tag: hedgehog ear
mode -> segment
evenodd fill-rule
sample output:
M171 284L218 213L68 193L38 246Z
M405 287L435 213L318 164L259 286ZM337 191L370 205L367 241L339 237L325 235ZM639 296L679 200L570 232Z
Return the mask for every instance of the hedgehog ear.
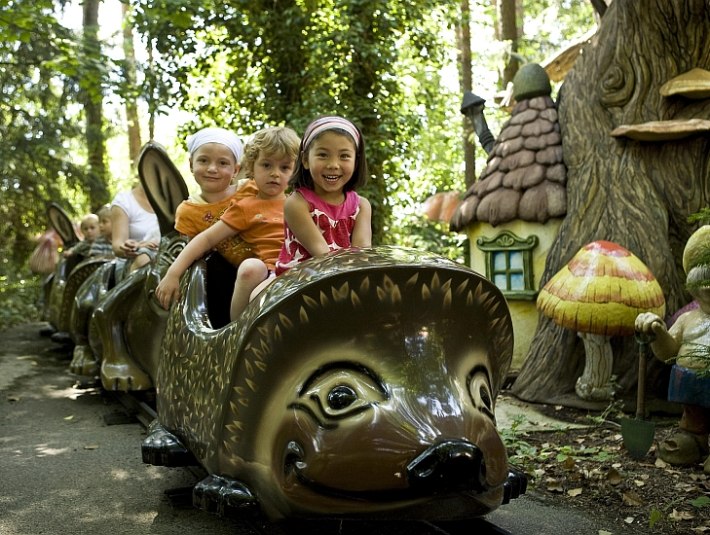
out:
M74 226L71 220L67 214L58 204L52 202L47 205L47 214L50 224L61 238L66 249L70 247L79 241L79 239Z
M189 194L186 184L181 174L169 157L164 147L155 141L149 141L142 149L138 163L138 171L140 179L149 201L155 212L159 222L161 235L166 235L174 230L175 212L179 204L187 198Z

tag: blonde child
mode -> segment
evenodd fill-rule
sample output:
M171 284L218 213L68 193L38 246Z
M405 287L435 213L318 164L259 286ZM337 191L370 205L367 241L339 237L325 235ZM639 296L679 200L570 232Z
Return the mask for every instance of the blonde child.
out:
M89 256L113 256L112 239L112 232L111 209L108 204L103 206L96 212L99 219L99 235L90 246Z
M194 237L181 252L166 273L156 290L156 296L163 307L168 308L179 295L179 280L183 273L198 259L222 241L238 234L256 257L243 260L239 265L229 315L233 321L244 309L252 297L252 293L272 272L283 241L283 210L284 192L290 178L298 152L299 139L293 130L283 127L273 127L258 131L247 145L242 163L247 177L252 179L257 189L256 193L240 200L232 201L218 222Z
M99 223L99 215L91 213L83 217L80 223L80 229L84 237L84 239L74 246L66 250L62 253L64 258L68 258L77 255L88 256L93 242L100 236Z
M200 189L199 193L193 194L179 205L176 211L174 228L181 234L191 239L217 222L233 201L256 194L257 188L251 180L237 186L235 179L240 170L240 161L243 156L243 146L237 135L229 130L218 128L204 128L187 138L187 146L189 153L189 165L194 178ZM251 256L248 246L236 235L219 242L214 249L232 264L237 265L244 259Z
M284 204L285 240L276 265L277 275L308 258L322 255L335 250L352 246L361 247L371 247L371 206L368 200L358 195L355 190L366 183L368 174L363 136L360 131L352 122L337 116L325 116L312 121L306 128L301 142L299 158L295 172L289 183L294 189Z

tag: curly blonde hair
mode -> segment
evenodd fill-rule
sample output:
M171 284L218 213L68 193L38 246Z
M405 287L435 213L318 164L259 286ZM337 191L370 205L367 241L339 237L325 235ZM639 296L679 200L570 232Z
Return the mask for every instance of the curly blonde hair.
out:
M278 157L289 157L296 161L299 154L300 139L293 129L286 127L268 127L256 132L250 140L246 143L241 163L240 177L249 178L253 178L254 169L254 165L260 154L264 153Z

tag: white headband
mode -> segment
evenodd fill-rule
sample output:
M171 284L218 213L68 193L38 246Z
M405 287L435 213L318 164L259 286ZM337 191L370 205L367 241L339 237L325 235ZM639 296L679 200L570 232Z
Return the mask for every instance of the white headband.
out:
M241 161L243 150L243 145L239 138L231 131L221 128L212 127L202 129L188 137L186 141L188 150L191 156L200 147L208 143L218 143L227 146L234 154L237 164Z
M348 133L354 141L357 148L360 144L360 136L358 131L354 124L344 118L336 116L326 116L314 120L309 126L304 134L303 141L303 148L306 149L309 145L318 135L327 130L336 129L342 130Z

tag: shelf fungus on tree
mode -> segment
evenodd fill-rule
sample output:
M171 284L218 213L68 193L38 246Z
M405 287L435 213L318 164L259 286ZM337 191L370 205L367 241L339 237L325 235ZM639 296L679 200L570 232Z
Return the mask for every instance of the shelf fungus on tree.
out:
M694 68L686 72L671 79L662 85L659 91L661 95L665 97L674 96L681 96L692 99L701 99L710 98L710 71L700 68Z
M710 132L710 120L700 119L695 118L693 119L682 119L658 121L652 121L636 124L622 125L612 130L611 135L615 137L625 137L639 141L667 141L681 139L693 135L705 132Z
M613 388L611 377L613 359L609 340L611 336L627 336L633 334L635 318L641 312L652 311L663 317L665 310L665 299L660 286L653 275L641 260L625 248L612 242L600 240L587 244L579 250L566 266L553 276L541 290L537 300L538 309L557 324L577 332L584 343L586 358L584 371L575 384L575 391L580 398L588 400L605 401L612 398Z

